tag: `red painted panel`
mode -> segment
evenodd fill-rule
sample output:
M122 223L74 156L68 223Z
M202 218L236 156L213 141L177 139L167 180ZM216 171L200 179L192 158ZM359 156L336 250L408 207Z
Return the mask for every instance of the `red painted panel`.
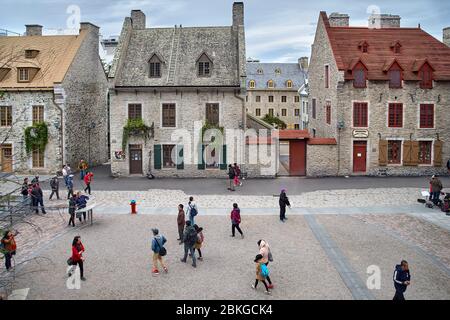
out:
M289 140L289 170L290 175L295 176L306 176L306 140Z
M353 172L366 172L367 149L367 142L365 141L354 141L353 146Z

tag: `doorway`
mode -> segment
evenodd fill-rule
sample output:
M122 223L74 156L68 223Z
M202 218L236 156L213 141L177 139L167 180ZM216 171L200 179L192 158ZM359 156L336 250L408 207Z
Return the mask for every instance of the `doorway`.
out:
M12 145L10 144L5 144L1 146L0 158L1 164L1 172L10 173L14 172L13 171L12 160Z
M140 145L129 145L129 150L130 156L129 160L130 174L142 174L143 172L143 167L142 169L143 164L142 155L142 146Z
M354 141L353 144L353 172L355 173L362 172L366 172L367 152L367 141Z

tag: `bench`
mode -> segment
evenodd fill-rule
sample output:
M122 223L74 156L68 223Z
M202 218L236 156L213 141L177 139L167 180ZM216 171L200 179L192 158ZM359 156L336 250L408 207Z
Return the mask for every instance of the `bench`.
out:
M75 214L80 213L87 213L88 215L88 221L89 219L91 226L93 223L93 209L97 206L94 204L92 204L85 207L86 208L79 209L75 211Z

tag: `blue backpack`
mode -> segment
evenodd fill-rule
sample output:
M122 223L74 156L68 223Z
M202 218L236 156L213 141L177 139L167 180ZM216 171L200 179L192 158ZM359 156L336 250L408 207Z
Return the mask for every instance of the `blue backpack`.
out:
M261 276L264 276L262 277L267 278L269 275L269 270L267 266L264 264L262 263L260 264L261 268Z
M195 217L198 213L196 208L191 206L189 203L190 211L190 215L193 217Z

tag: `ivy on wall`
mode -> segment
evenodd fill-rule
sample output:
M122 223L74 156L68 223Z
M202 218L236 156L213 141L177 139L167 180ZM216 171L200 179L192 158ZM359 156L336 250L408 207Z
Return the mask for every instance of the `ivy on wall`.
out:
M44 122L40 122L26 128L25 131L25 144L27 153L29 153L33 150L37 148L43 153L48 142L48 125Z
M153 128L148 126L144 123L142 119L129 119L127 123L124 127L123 129L122 144L122 151L125 151L127 146L128 142L130 136L142 136L146 142L149 139L153 132Z

